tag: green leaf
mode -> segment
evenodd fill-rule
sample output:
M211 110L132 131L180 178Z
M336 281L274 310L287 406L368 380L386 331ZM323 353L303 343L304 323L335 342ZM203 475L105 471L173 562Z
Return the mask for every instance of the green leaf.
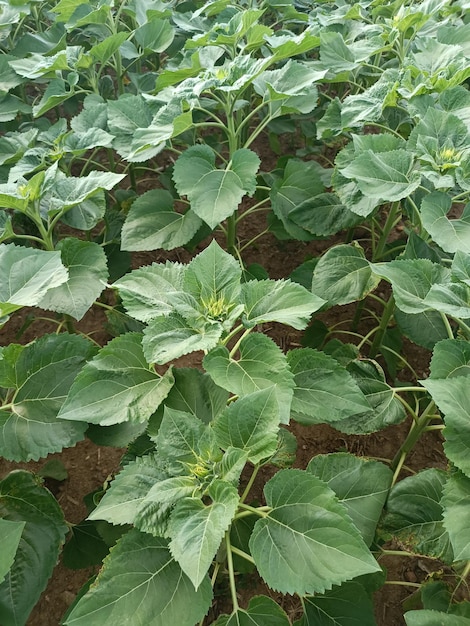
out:
M307 470L325 482L335 493L339 500L346 508L351 519L360 532L366 544L370 546L374 538L376 528L392 482L393 472L385 465L377 461L365 460L346 453L335 453L327 455L318 455L310 461Z
M219 319L219 315L211 311L211 307L220 304L223 315L227 308L234 304L239 297L242 269L239 262L230 254L226 252L213 240L205 250L198 255L188 264L184 277L184 288L207 308L207 314L209 318ZM179 308L178 312L183 313Z
M287 616L281 607L271 598L264 596L253 596L250 600L247 610L240 609L236 610L230 616L222 614L213 626L290 626L290 622Z
M345 229L351 228L359 224L363 221L362 217L351 211L344 205L336 194L332 193L324 193L318 195L303 202L290 212L289 217L292 221L313 235L318 236L326 236L333 235Z
M412 314L421 313L431 308L426 302L425 299L432 286L436 284L449 282L449 271L445 268L426 259L407 259L392 261L388 263L376 263L371 266L374 273L391 282L397 308L405 313Z
M318 164L313 161L306 162L290 159L286 165L283 178L275 182L271 190L270 196L274 214L280 219L285 229L292 237L305 241L312 239L312 234L294 222L291 218L291 213L304 202L324 192L325 186L320 176Z
M96 565L100 565L110 550L97 530L95 522L86 520L73 526L71 530L72 534L64 547L62 557L64 565L68 568L73 569L79 569Z
M300 470L286 469L278 472L266 485L264 491L267 504L273 508L269 514L256 522L250 542L250 548L260 574L269 586L278 591L292 594L321 593L335 585L365 573L378 571L379 567L365 545L342 505L337 501L333 491L317 478Z
M169 47L173 40L175 35L175 31L168 20L156 18L144 24L135 30L134 37L138 44L145 50L149 50L153 52L161 53Z
M466 319L470 318L470 286L460 283L450 283L446 285L440 284L433 284L424 301L424 302L434 309L440 312L454 317Z
M60 243L61 261L68 271L68 281L59 286L49 289L38 305L42 308L70 315L79 321L98 297L105 287L108 276L106 257L102 247L95 243L80 240L73 238L65 238Z
M0 276L0 317L5 316L23 306L33 306L37 305L49 289L56 287L67 281L68 273L61 261L60 252L48 252L36 249L10 244L0 244L0 265L2 269Z
M270 387L247 395L230 404L213 423L214 432L219 446L225 450L230 447L239 448L248 452L248 458L252 463L256 464L272 455L276 452L278 444L279 418L279 408L274 388Z
M129 35L125 30L121 32L118 32L104 39L90 48L89 53L93 58L102 64L105 64L119 49L122 44L127 40Z
M65 420L83 421L104 426L126 422L138 423L147 421L166 397L174 382L171 370L167 371L164 376L160 376L151 369L144 357L141 342L142 336L138 333L128 333L114 339L101 349L98 355L86 365L77 377L61 410L60 417Z
M149 266L140 268L131 272L117 281L114 286L118 288L122 302L129 315L142 322L146 322L161 315L167 315L173 311L173 302L174 296L183 290L183 278L185 267L178 263L167 262L166 264L153 264Z
M159 457L169 463L173 472L177 474L181 473L183 465L188 466L196 466L201 463L211 462L215 460L219 460L222 456L221 452L215 441L215 437L211 429L194 416L186 413L165 407L163 419L156 440Z
M60 506L50 492L43 488L40 481L27 471L18 470L11 473L0 482L0 517L9 522L24 525L12 567L7 577L0 585L0 622L6 626L17 626L26 622L30 612L40 597L55 566L68 529ZM2 553L6 549L3 544Z
M134 201L128 214L122 230L122 249L132 251L143 251L159 249L170 250L187 244L196 233L203 221L191 210L183 214L176 212L173 207L174 201L170 193L159 188L145 193Z
M61 218L61 222L75 229L86 231L92 230L105 215L106 209L106 199L103 191L98 191L97 193L69 209Z
M88 175L80 177L68 177L59 170L53 174L53 178L48 185L46 198L49 208L48 210L51 215L58 211L78 205L91 196L97 193L102 189L110 190L123 179L126 175L109 172L104 172L92 171Z
M197 591L170 554L165 540L131 530L119 541L105 561L105 565L92 587L73 609L65 622L66 626L90 626L90 620L97 621L103 626L114 626L118 622L140 623L149 626L167 626L172 623L181 626L192 626L203 618L210 606L212 598L212 591L209 579L205 579Z
M398 327L403 334L415 343L431 351L435 344L448 336L447 328L439 312L432 310L425 311L417 314L405 314L397 308L394 313L394 317Z
M144 331L143 348L145 357L149 363L165 364L186 354L200 350L210 350L216 345L223 332L223 325L218 322L207 323L195 329L180 315L174 313L169 315L157 317L151 320Z
M110 100L108 103L108 125L109 131L117 137L126 136L126 143L130 144L130 139L129 135L133 135L134 131L139 128L145 128L149 126L152 120L152 114L145 100L141 95L123 94L116 100Z
M237 489L229 483L219 480L214 480L206 493L211 500L209 505L204 504L200 498L185 498L177 502L170 518L169 531L172 539L169 545L172 554L197 590L206 577L207 572L214 558L222 540L225 532L229 528L238 505L239 498Z
M7 520L0 517L0 541L3 547L1 556L0 557L0 584L4 580L14 562L15 557L26 522L19 520Z
M461 376L470 376L470 343L459 339L446 339L439 342L435 345L430 365L430 378L437 379L451 378Z
M229 395L226 390L216 385L208 373L204 373L197 369L191 368L175 368L173 371L175 382L164 402L165 407L192 414L203 422L207 424L211 423L221 412L225 408ZM153 435L151 427L148 434Z
M300 330L306 327L313 312L317 311L324 304L324 300L309 292L302 286L287 280L261 280L259 281L250 281L242 285L242 300L245 306L245 312L243 320L245 326L250 327L263 323L272 321L286 324Z
M420 211L423 225L436 243L444 250L450 253L454 253L458 250L469 253L470 251L470 204L466 205L459 219L449 219L447 216L452 207L452 199L447 193L436 191L426 196L425 196L421 204Z
M370 596L359 582L351 581L336 587L322 595L308 596L303 601L305 613L299 622L295 622L297 626L376 626L373 603Z
M429 378L420 382L429 392L440 410L444 413L446 426L444 433L446 440L444 446L447 457L461 470L470 477L470 463L469 459L470 443L470 408L468 402L468 386L470 378L466 376L457 376L452 378L440 379L433 379Z
M47 86L39 102L32 107L33 117L38 118L55 107L57 107L64 102L73 97L75 93L73 88L66 81L61 78L56 78L58 79L51 80Z
M304 424L330 423L353 416L371 412L371 407L366 398L350 374L334 358L319 351L309 348L304 348L291 351L288 355L288 362L294 376L295 387L291 414L294 419Z
M245 396L259 390L274 387L279 406L280 417L281 423L288 423L294 383L292 374L288 366L286 357L275 343L268 337L259 333L253 333L243 339L240 344L240 357L236 359L232 358L225 347L219 346L208 353L204 358L203 365L216 384L239 396Z
M83 438L86 424L74 424L58 419L58 414L74 380L87 360L94 354L95 348L92 343L78 335L54 334L44 336L33 343L21 348L12 344L3 350L3 358L0 362L0 381L13 390L12 406L10 411L6 409L0 409L0 454L9 460L36 460L53 452L59 452L65 447L73 446Z
M386 537L393 536L403 549L418 554L437 558L448 563L453 561L453 554L448 534L443 525L443 512L441 504L442 491L446 481L446 473L436 469L427 469L402 480L393 487L389 495L385 514L381 524L381 533Z
M312 285L312 291L323 299L327 301L329 307L339 304L346 304L362 299L378 285L379 279L373 274L369 263L366 259L362 249L354 245L338 245L330 248L319 260L314 270Z
M433 610L415 610L413 611L409 611L404 614L405 621L407 626L434 626L438 624L441 626L470 626L470 620L469 618L456 615Z
M353 416L344 420L336 421L332 425L335 429L348 434L358 434L363 435L379 431L391 425L403 422L406 418L406 412L401 402L396 398L395 390L384 381L360 376L354 376L359 387L364 394L371 408L372 412Z
M205 145L199 145L188 148L177 160L174 167L173 178L179 194L188 196L193 211L213 229L225 219L234 213L245 194L252 195L256 188L256 175L260 162L259 157L249 149L241 149L234 152L231 161L226 169L217 169L215 165L215 153L211 148Z
M421 173L413 169L414 165L414 155L404 150L394 150L386 152L376 153L368 149L355 158L349 165L339 171L347 178L355 180L361 192L368 197L379 198L383 201L397 201L409 196L421 183Z
M454 555L454 561L469 560L470 550L470 532L467 522L467 514L470 504L470 479L459 472L454 472L449 477L444 487L441 503L444 511L443 518L443 523L446 530L449 535Z
M152 455L139 457L126 464L122 470L116 476L98 505L89 516L88 520L105 520L116 525L133 524L139 508L154 485L168 478L168 474L162 470Z

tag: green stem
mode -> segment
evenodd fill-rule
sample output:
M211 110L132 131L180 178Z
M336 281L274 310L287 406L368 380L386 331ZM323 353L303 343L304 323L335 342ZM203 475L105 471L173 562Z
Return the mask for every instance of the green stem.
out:
M390 233L396 225L401 219L400 204L399 202L394 202L391 207L385 223L374 253L373 261L375 262L382 257Z
M236 250L237 238L237 223L236 212L227 219L227 227L226 231L227 233L226 237L227 245L227 251L231 254L236 258L238 257Z
M245 337L254 329L250 328L249 328L244 331L244 332L233 347L230 352L229 357L233 358L237 351L238 351L240 344Z
M435 403L431 400L421 415L415 419L404 442L395 456L390 466L394 473L392 485L396 482L401 468L407 456L411 451L418 440L427 427L429 420L434 417L433 413L435 409Z
M268 506L258 507L253 507L244 503L245 502L239 502L239 506L246 511L248 511L251 513L263 518L268 517L269 513L272 509Z
M442 312L440 312L440 315L445 326L448 334L449 339L454 339L454 332L452 328L446 315Z
M256 465L247 484L243 493L240 499L240 502L243 503L249 494L258 473L261 466L260 465Z
M395 301L393 296L390 296L389 300L386 305L384 310L382 316L379 326L375 335L370 349L369 356L371 358L375 358L381 347L382 342L387 328L390 320L393 315L394 310L395 306Z
M243 558L253 564L255 564L255 562L252 556L234 546L231 546L231 551L235 554Z
M383 584L389 585L408 586L410 587L421 588L422 585L420 583L416 583L401 581L385 581L385 583Z
M233 563L232 548L230 540L230 534L227 530L225 534L225 538L227 553L227 563L229 575L230 586L231 594L233 605L233 612L237 611L239 607L237 598L235 576Z

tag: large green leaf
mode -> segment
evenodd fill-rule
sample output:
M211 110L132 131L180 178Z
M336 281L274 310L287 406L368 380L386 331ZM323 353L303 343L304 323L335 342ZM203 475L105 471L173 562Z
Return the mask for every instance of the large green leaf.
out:
M58 419L58 414L74 380L88 359L94 355L95 348L91 342L77 335L57 334L44 336L25 347L12 344L3 350L3 358L0 362L0 384L13 389L12 408L0 409L0 452L5 458L13 460L35 460L52 452L59 452L65 447L73 446L83 438L86 424L76 424Z
M260 165L259 157L249 149L242 149L235 151L226 169L218 169L215 164L215 153L211 148L205 145L198 145L187 149L178 159L175 164L173 176L177 190L182 195L186 195L190 201L192 210L212 228L234 213L245 194L252 195L256 187L256 174Z
M59 286L49 289L39 303L39 307L70 315L76 319L80 320L105 288L108 275L106 256L102 247L95 243L80 240L73 238L66 238L60 242L61 261L68 271L68 280Z
M0 583L4 580L11 567L13 564L15 557L21 538L25 524L25 521L17 520L7 520L0 517L0 540L2 547L2 552L0 556Z
M304 162L293 159L290 159L285 168L283 178L275 182L272 187L270 196L274 214L280 219L286 231L294 238L306 241L312 239L312 234L308 232L292 220L290 215L298 206L316 196L324 191L325 186L320 176L318 164L313 161Z
M29 614L45 588L55 566L68 529L60 506L50 492L43 488L39 479L25 471L19 470L11 473L0 482L0 517L9 522L24 526L11 570L4 581L0 585L0 623L5 626L19 626L25 624ZM6 548L2 545L2 552Z
M452 205L452 199L448 194L436 191L424 197L420 209L423 226L428 232L436 243L444 250L450 253L454 253L459 250L465 252L470 252L470 204L466 205L459 219L449 219L447 215L451 209Z
M443 510L441 504L442 491L446 481L446 473L436 469L426 469L415 475L405 478L394 486L390 492L384 517L381 523L381 532L386 538L392 536L406 550L415 553L440 559L446 562L453 562L453 554L449 536L443 525Z
M405 313L412 314L420 313L432 307L425 302L425 298L434 284L445 283L449 281L450 274L447 269L426 259L407 259L392 261L388 263L378 263L372 264L373 272L391 282L397 307Z
M114 339L102 349L96 357L86 365L77 377L61 410L60 415L61 419L87 422L106 426L123 422L145 422L155 411L167 395L174 382L171 370L167 371L164 376L160 376L150 368L144 357L141 343L142 335L138 333L128 333Z
M321 593L335 585L360 575L380 569L343 507L336 498L333 491L317 478L303 471L287 469L279 471L266 485L264 491L267 503L272 509L266 516L256 522L250 542L250 548L259 572L269 586L278 591L292 594Z
M214 558L222 540L225 532L229 528L238 505L239 497L237 489L233 485L221 480L215 480L208 489L207 495L210 499L210 504L204 504L200 498L184 498L177 502L171 516L169 526L169 532L171 536L170 549L173 556L197 589L206 578L207 572Z
M289 325L297 329L302 329L306 327L312 314L323 306L324 300L309 292L302 286L287 280L253 280L244 284L242 288L242 300L245 306L245 312L243 318L244 324L249 327L266 322L274 321Z
M168 474L161 469L152 455L141 457L137 457L135 461L128 462L122 470L118 473L98 505L89 516L88 520L105 520L116 525L133 524L139 508L153 486L168 478Z
M413 314L408 314L404 313L398 309L395 309L394 318L401 333L417 344L429 350L433 349L436 343L448 337L448 331L440 313L434 310L428 310L421 313Z
M68 278L68 273L61 261L61 256L59 252L50 252L8 244L0 244L0 265L2 269L0 276L0 317L6 315L23 306L34 306L38 304L49 289L56 287L66 282Z
M78 603L66 619L65 626L89 626L93 621L103 626L114 626L118 623L144 624L148 626L167 626L172 623L181 626L192 626L204 617L209 608L212 598L212 591L209 579L204 580L197 591L170 554L166 541L134 530L129 532L119 541L105 561L105 565L92 587Z
M377 524L387 497L393 476L392 471L385 465L377 461L365 460L346 453L335 453L327 455L318 455L310 461L307 470L325 482L335 493L338 498L345 506L351 519L359 530L366 544L370 545L374 537Z
M281 607L272 598L264 596L256 596L251 598L247 610L239 609L235 611L230 615L221 615L213 626L290 626L290 622L287 616Z
M292 221L313 235L318 236L326 236L333 235L342 230L354 227L362 222L363 218L352 212L344 205L336 194L332 193L322 193L301 203L290 212L289 216Z
M122 302L128 313L137 320L145 322L161 315L167 315L173 311L173 297L182 291L185 267L178 263L167 262L166 264L154 264L134 270L117 281L114 286L118 288Z
M470 343L466 341L457 339L446 339L437 343L434 348L430 366L430 378L437 379L452 378L458 376L470 376Z
M138 44L145 50L149 50L155 52L160 53L167 49L172 42L175 34L174 28L170 24L169 20L163 19L153 19L135 30L134 37Z
M467 522L470 503L470 479L459 472L454 472L449 477L443 491L443 496L441 502L444 511L443 518L444 526L449 535L454 554L454 561L469 560L470 556L470 530Z
M200 350L209 350L216 346L223 332L223 325L218 322L209 322L194 328L180 315L173 313L166 316L154 317L144 331L143 348L145 357L149 363L165 364L186 354Z
M329 307L339 304L343 305L362 299L377 286L379 279L373 274L369 263L366 259L362 249L357 246L349 245L339 245L331 247L319 260L314 271L312 285L312 291L323 299L327 301Z
M360 154L347 166L341 170L341 174L347 178L355 180L361 192L368 197L379 198L384 201L395 201L400 200L408 196L417 189L421 181L421 174L413 169L414 163L414 158L412 154L403 150L396 150L380 153L376 153L369 149Z
M147 192L134 201L128 214L122 230L122 249L131 251L154 250L160 248L167 250L182 246L190 241L202 224L202 220L191 210L183 214L175 211L173 207L175 201L169 192L160 189L156 189Z
M184 287L197 301L201 302L208 318L216 320L222 319L227 316L231 308L239 298L242 269L238 261L230 254L226 252L213 240L205 250L195 257L187 266L184 277ZM184 314L183 309L177 308L178 312Z
M218 444L224 449L232 447L248 451L248 459L255 464L275 453L278 445L279 417L279 408L274 388L269 387L242 397L229 405L213 423L213 427Z
M332 357L321 352L310 348L292 350L288 355L288 362L294 376L295 387L291 414L299 423L307 424L330 423L353 416L371 412L371 407L361 390L348 371Z
M295 626L376 626L373 603L370 596L359 582L349 581L321 595L307 596L303 602L305 612L303 617L297 622L295 622Z
M470 318L470 286L463 283L450 283L446 285L440 284L434 284L429 291L424 300L425 304L441 313L454 317L464 319Z
M470 407L468 401L468 388L470 377L466 376L457 376L452 378L438 379L428 379L420 382L430 393L435 403L444 414L446 427L444 433L446 439L445 448L447 457L468 476L470 476L470 462L469 458L470 444Z
M282 423L288 423L294 383L292 374L288 366L286 357L275 343L268 337L259 333L253 333L242 340L239 348L241 356L237 359L231 357L227 348L220 346L214 349L205 356L203 363L205 368L216 384L237 395L244 396L259 390L274 387L279 405L280 419Z

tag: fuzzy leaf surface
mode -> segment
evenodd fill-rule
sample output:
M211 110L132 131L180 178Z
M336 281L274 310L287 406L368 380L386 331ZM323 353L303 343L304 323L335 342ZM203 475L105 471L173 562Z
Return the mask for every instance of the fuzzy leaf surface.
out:
M332 357L321 352L310 348L304 348L291 351L287 358L294 377L295 386L292 404L292 416L302 424L328 423L333 422L353 416L371 412L371 406L350 373Z
M290 626L290 622L286 614L272 598L265 596L254 596L250 601L247 610L239 609L230 615L221 615L214 626Z
M277 345L268 337L259 333L252 333L240 342L240 355L238 359L232 358L228 350L222 346L215 348L205 356L203 365L216 384L239 396L244 396L259 390L274 387L279 405L281 423L288 423L294 384L293 376L289 368L286 357Z
M470 478L458 472L454 472L449 477L444 487L441 503L444 510L443 523L449 535L454 554L454 561L468 560L470 553L470 532L467 522L467 512L470 505Z
M321 593L335 585L365 573L379 571L378 566L343 507L336 498L332 490L314 476L300 470L285 469L278 472L266 485L264 491L267 504L273 508L266 517L257 521L250 542L250 549L260 574L270 587L283 593L297 594Z
M266 322L277 322L289 325L297 329L304 329L307 325L313 312L317 311L324 304L324 300L309 292L299 284L284 280L255 280L243 284L242 291L242 299L245 305L245 313L243 317L244 324L249 327Z
M89 626L92 620L104 626L113 626L118 623L131 623L136 626L167 626L172 623L181 626L194 626L207 612L212 600L212 591L209 579L205 579L197 591L170 554L165 540L133 530L125 535L116 545L105 560L105 565L92 587L79 601L66 620L65 626Z
M65 420L82 421L107 426L124 422L146 422L169 393L174 380L170 369L161 377L150 368L144 357L141 343L142 335L138 333L128 333L114 339L105 346L94 359L87 364L77 377L61 410L60 417Z
M19 626L25 623L32 609L41 595L56 564L65 536L68 531L61 508L50 492L41 486L40 480L24 470L18 470L11 473L0 482L0 515L3 520L24 524L24 526L11 570L0 586L0 622L6 626Z
M376 527L386 500L393 476L391 470L383 464L377 461L366 461L347 453L335 453L327 455L318 455L310 461L307 470L325 482L333 491L346 508L350 517L360 532L366 544L370 545L374 537Z
M304 600L305 611L304 615L299 621L295 622L295 626L376 626L373 603L370 596L359 582L349 581L321 595L307 596Z
M0 384L14 391L11 410L0 410L0 453L6 458L12 460L36 460L52 452L60 452L62 448L72 446L83 439L86 424L75 424L59 419L58 414L75 378L88 359L92 357L95 351L93 344L78 335L56 334L44 336L29 345L20 347L10 344L3 352L3 358L0 362Z
M252 195L256 187L256 175L260 162L259 157L249 149L241 149L234 152L230 165L225 169L218 169L215 164L215 154L209 146L199 145L188 148L178 159L175 164L173 177L179 194L188 196L193 211L212 228L234 213L245 194Z

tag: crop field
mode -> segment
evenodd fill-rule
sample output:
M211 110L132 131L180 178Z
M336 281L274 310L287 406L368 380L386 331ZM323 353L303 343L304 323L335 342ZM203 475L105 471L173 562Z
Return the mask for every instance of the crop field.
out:
M0 626L470 626L470 2L466 0L207 0L13 0L0 2Z

